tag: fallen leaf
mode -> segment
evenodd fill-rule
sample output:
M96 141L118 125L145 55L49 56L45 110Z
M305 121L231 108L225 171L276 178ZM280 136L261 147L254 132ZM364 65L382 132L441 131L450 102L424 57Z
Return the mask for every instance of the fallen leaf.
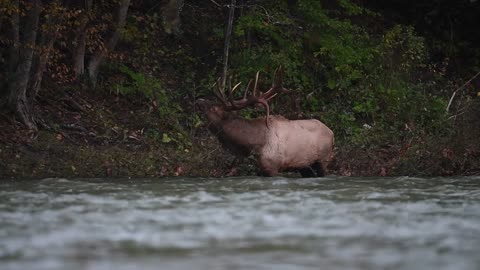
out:
M176 176L181 176L179 175L183 174L183 170L182 166L178 165L180 166L177 166L177 167L174 174Z

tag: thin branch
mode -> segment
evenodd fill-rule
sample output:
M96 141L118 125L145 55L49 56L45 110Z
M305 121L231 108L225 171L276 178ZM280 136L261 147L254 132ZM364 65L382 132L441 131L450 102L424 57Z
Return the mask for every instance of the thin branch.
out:
M233 25L234 15L236 0L232 0L231 2L229 16L227 30L225 36L224 50L223 61L223 70L221 80L221 86L222 92L225 88L225 84L227 75L228 65L229 49L232 31Z
M225 6L221 5L215 1L214 0L210 0L210 1L219 7L223 7Z
M470 79L461 86L454 91L450 99L446 108L447 113L448 112L452 103L454 98L455 98L456 94L466 86L477 77L480 75L480 72L479 72L476 74Z
M455 119L459 116L465 114L468 110L469 106L465 108L464 108L461 110L456 114L449 117L448 116L448 120L453 119L451 118L455 118Z

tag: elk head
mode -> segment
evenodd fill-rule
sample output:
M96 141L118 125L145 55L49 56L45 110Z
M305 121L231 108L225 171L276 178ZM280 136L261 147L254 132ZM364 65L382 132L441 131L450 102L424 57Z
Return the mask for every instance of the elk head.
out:
M260 105L264 107L266 111L265 124L268 128L269 124L270 108L268 102L279 94L282 93L290 93L291 91L284 88L283 85L283 67L278 67L275 72L271 88L266 91L267 92L261 93L258 89L259 72L256 73L255 80L250 80L245 88L243 96L238 99L234 99L234 92L240 87L241 82L237 83L235 86L231 87L231 83L229 81L229 89L226 94L221 87L220 77L216 83L214 93L220 103L216 103L206 100L201 99L196 102L199 109L204 113L212 124L229 118L233 116L230 112L238 111L250 106Z

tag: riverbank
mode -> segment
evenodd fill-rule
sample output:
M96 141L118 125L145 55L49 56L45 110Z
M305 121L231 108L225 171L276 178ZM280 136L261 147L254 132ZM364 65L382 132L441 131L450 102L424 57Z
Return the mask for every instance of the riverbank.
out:
M39 127L38 132L32 132L25 129L5 116L1 117L0 128L0 178L89 177L144 177L189 176L217 177L256 174L256 166L253 159L238 161L229 153L223 150L217 140L209 133L204 124L184 125L184 136L182 140L172 135L175 131L164 123L165 119L147 102L135 102L125 96L78 90L57 91L45 91L39 98L35 110ZM330 174L349 176L379 176L416 175L426 176L463 175L480 175L480 151L478 142L479 130L472 126L465 126L466 118L457 124L456 134L440 138L424 137L413 137L400 143L390 142L375 143L375 138L363 141L363 145L344 139L337 139L335 158L329 167ZM193 107L187 101L182 109L183 114L194 115ZM478 112L469 115L474 117Z
M319 119L335 132L335 158L328 167L330 174L350 176L435 176L480 174L480 41L477 34L479 3L466 1L462 4L406 3L399 1L394 6L345 0L325 3L306 0L302 1L264 1L261 6L247 2L235 5L216 4L212 1L143 1L132 3L125 1L94 1L93 6L55 3L35 7L16 1L0 14L0 24L13 26L0 32L0 93L0 178L213 176L256 175L256 165L253 159L239 161L222 149L194 108L195 99L213 97L212 89L219 76L229 76L233 84L242 81L242 88L259 73L258 93L268 91L276 67L284 68L284 87L294 91L292 95L280 95L269 103L271 112L292 119ZM243 117L252 118L264 115L264 111L251 108L239 112ZM34 43L24 37L37 37Z

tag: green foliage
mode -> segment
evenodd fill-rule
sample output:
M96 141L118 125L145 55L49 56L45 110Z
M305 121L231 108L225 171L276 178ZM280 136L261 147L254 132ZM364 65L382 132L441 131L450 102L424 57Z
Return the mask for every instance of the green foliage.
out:
M243 81L244 85L260 71L260 89L265 91L270 85L274 69L281 65L285 70L284 84L295 91L301 102L300 108L307 117L320 118L335 131L337 139L364 145L374 142L400 140L413 136L436 132L443 129L445 122L445 98L436 88L442 78L425 79L432 74L426 41L415 33L412 26L396 25L388 29L370 30L368 23L379 19L379 15L350 0L340 0L325 2L315 0L281 1L266 0L260 6L254 3L243 8L235 19L234 33L231 45L229 73L233 75L232 82ZM165 118L171 116L178 120L163 131L151 135L161 142L181 144L187 136L184 130L187 125L193 128L201 122L196 115L184 115L178 101L182 95L209 94L219 72L225 27L213 21L203 21L203 25L188 26L209 36L208 43L192 44L168 36L163 33L161 16L154 12L150 14L136 14L123 33L123 38L133 45L128 63L118 68L129 80L117 85L117 91L124 94L136 93L157 102L159 115ZM165 66L171 67L177 77L183 78L173 96L163 85L171 80L167 77L159 77L153 74L165 74ZM286 97L278 97L272 104L272 110L288 114ZM207 51L216 57L213 68L198 71L198 66L206 67L203 54ZM259 110L244 110L243 115L248 118L264 113ZM195 89L191 94L188 89Z
M165 132L161 133L155 130L149 132L150 137L159 142L164 143L175 143L181 148L185 148L191 146L190 138L184 130L182 125L182 121L186 117L183 112L182 106L176 102L171 93L164 88L162 82L154 77L140 72L136 72L124 65L120 65L117 70L128 77L126 81L115 84L112 88L119 94L129 96L132 98L138 98L150 100L152 101L154 111L161 120Z
M123 38L134 45L129 53L129 60L134 69L145 73L154 74L165 72L165 66L171 67L184 76L185 82L193 83L193 74L191 68L197 64L199 60L191 53L192 49L171 36L166 36L162 26L163 25L162 18L158 13L151 14L138 14L132 17L134 20L127 26L123 32Z
M128 80L125 82L116 84L114 87L118 94L128 95L131 94L139 94L144 97L148 99L154 100L158 107L158 110L161 116L167 116L172 110L177 111L181 110L178 106L172 107L171 99L166 90L162 85L161 81L149 75L140 72L136 72L132 70L128 67L124 65L119 65L119 71L128 76Z
M442 121L445 105L441 98L431 93L428 84L423 83L422 73L429 73L426 67L427 53L424 40L416 35L411 27L405 27L397 25L387 32L383 37L376 50L378 54L376 61L372 61L373 66L369 67L370 72L355 93L356 99L353 104L354 112L362 114L372 121L377 125L381 125L383 129L400 130L407 125L423 128L431 128L431 122L437 122Z
M305 38L311 52L314 60L312 64L316 71L323 75L323 80L327 81L327 87L330 89L346 89L365 76L365 72L364 67L372 61L375 55L375 49L369 36L361 27L353 24L347 19L339 18L329 14L334 14L340 12L337 10L326 10L322 8L318 1L308 0L301 0L298 8L310 23L306 25ZM361 12L362 9L348 1L340 1L342 9L339 9L347 14Z
M294 21L285 15L285 6L280 4L275 5L269 10L267 15L263 7L255 6L238 19L235 28L235 35L240 40L235 43L232 55L232 73L237 75L240 80L246 81L252 78L257 71L261 70L268 73L262 75L262 82L270 81L274 69L280 65L284 68L286 76L286 81L295 85L305 87L311 84L309 77L305 76L299 71L305 62L302 56L302 41L298 32Z
M296 90L302 101L301 107L308 116L320 117L333 128L339 138L360 141L368 137L380 139L376 134L384 134L385 139L400 138L410 135L437 131L445 122L445 99L435 89L435 82L425 80L425 76L432 73L427 66L429 54L424 39L416 34L413 27L396 25L381 35L369 33L366 27L350 20L352 16L360 16L375 18L377 14L355 4L349 0L338 0L335 5L330 4L328 9L323 7L320 1L312 0L298 0L294 10L288 8L284 1L274 2L267 1L261 6L254 6L246 11L237 20L235 31L236 40L232 55L232 73L238 76L237 80L246 81L253 77L257 70L266 71L262 76L263 84L268 86L274 68L280 65L284 66L286 75L285 80L286 84Z
M353 3L349 0L338 0L338 2L339 6L343 8L343 11L347 14L351 16L357 15L358 16L359 15L376 16L377 14L363 7L356 5L358 4Z
M411 27L405 27L397 25L387 32L372 50L375 56L372 61L365 62L362 68L364 75L356 84L348 89L343 89L339 86L335 91L340 97L328 114L329 120L337 124L340 134L358 142L374 138L378 141L401 140L407 136L421 135L430 132L436 132L443 129L445 122L445 99L435 94L432 88L435 84L425 83L422 74L430 73L426 67L427 53L424 40L416 35ZM382 134L383 138L379 138L377 134ZM367 129L363 126L372 127Z
M245 81L253 77L257 70L267 71L267 75L262 74L263 82L269 83L274 69L281 64L285 70L285 83L307 98L303 100L302 108L307 110L308 115L316 116L324 109L328 102L336 103L348 93L348 88L365 77L365 65L373 62L377 48L373 44L368 35L361 27L354 25L347 19L335 16L341 11L349 14L370 13L349 1L340 1L339 10L327 10L322 7L319 1L309 0L302 0L297 3L294 11L300 20L292 19L291 10L287 9L283 1L273 3L267 2L261 7L255 6L247 11L238 19L235 34L240 39L233 51L232 64L233 73L239 75L239 79ZM342 123L338 126L350 126L355 121L355 117L352 113L347 111L350 104L338 104L337 114L340 109Z

